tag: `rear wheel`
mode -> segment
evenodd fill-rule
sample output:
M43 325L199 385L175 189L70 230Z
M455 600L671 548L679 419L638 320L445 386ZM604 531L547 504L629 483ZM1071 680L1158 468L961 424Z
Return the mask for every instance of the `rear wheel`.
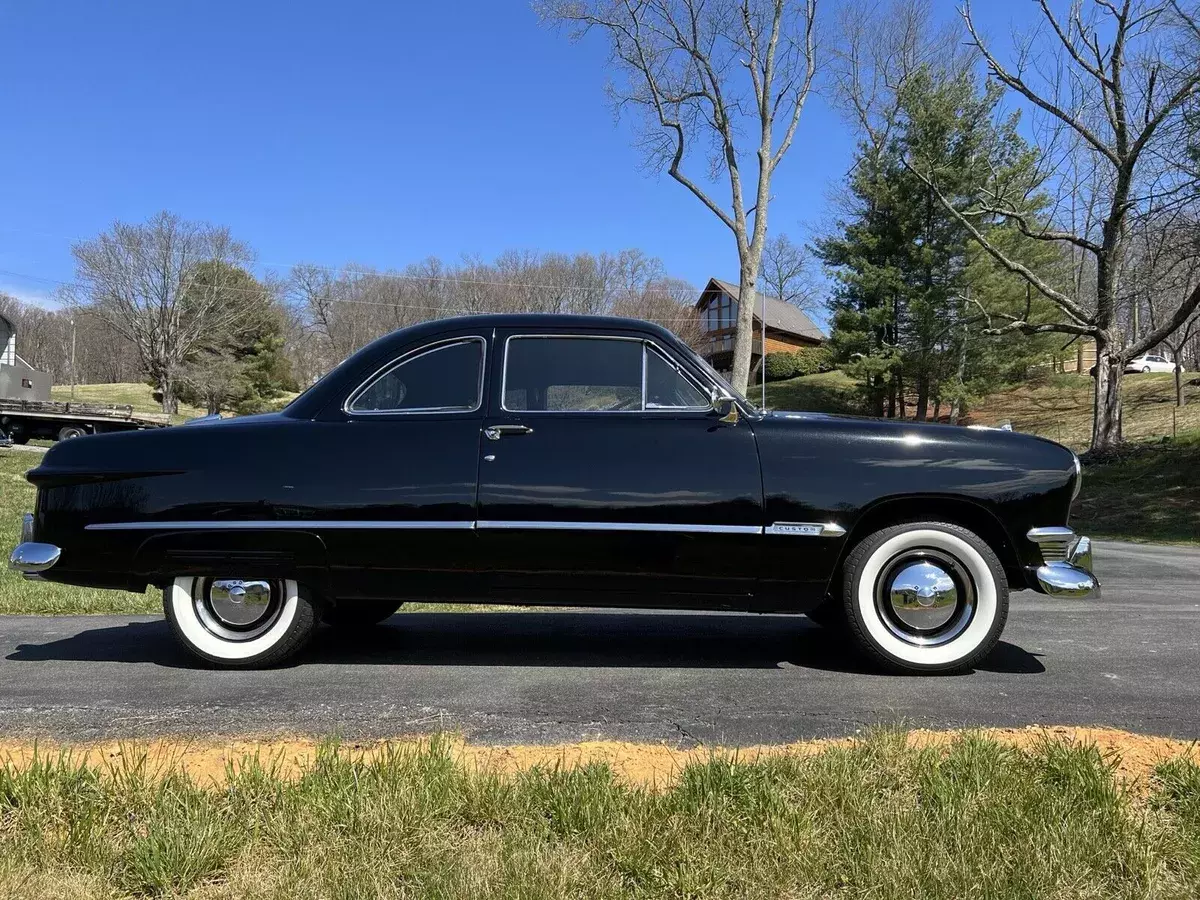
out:
M358 600L340 602L323 610L322 617L326 624L338 628L349 629L370 627L385 620L397 612L402 604L392 600Z
M897 672L938 672L966 670L983 660L995 646L1006 623L1008 608L1007 580L999 560L988 544L970 530L949 523L923 522L890 526L867 537L851 550L844 567L843 604L850 633L866 654L884 667Z
M307 589L293 580L195 577L180 577L164 590L164 611L175 635L191 653L204 660L225 667L266 667L281 663L302 648L311 636L317 621L315 606Z
M74 425L67 425L60 429L57 436L58 441L63 441L84 436L88 433L83 427Z
M1148 366L1144 366L1141 371L1143 372L1141 373L1150 373L1152 368Z

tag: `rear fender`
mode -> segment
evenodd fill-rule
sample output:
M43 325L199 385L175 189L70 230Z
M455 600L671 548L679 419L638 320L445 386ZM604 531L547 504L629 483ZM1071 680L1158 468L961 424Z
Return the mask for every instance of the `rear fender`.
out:
M142 542L135 555L135 571L144 574L149 581L161 585L179 576L216 576L254 578L294 578L323 593L328 581L327 551L323 541L314 533L290 530L230 530L190 531L156 533Z

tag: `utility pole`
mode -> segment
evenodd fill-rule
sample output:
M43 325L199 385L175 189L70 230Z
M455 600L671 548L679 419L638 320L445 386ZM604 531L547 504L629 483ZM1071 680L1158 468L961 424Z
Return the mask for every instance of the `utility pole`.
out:
M73 313L70 321L72 330L71 337L71 359L70 363L71 373L71 401L75 400L75 391L77 378L76 375L76 321Z
M766 397L766 366L765 362L766 352L766 339L767 317L766 294L761 292L761 335L760 376L762 395L762 401L761 408L765 412L767 408Z

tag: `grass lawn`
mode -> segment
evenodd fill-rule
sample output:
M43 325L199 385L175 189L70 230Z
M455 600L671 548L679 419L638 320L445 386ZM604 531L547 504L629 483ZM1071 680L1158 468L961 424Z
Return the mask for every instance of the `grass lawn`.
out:
M144 383L113 383L109 384L77 385L75 389L76 401L132 406L135 412L162 413L161 404L154 400L152 387ZM191 418L206 415L205 409L180 403L178 413L172 416L172 422L178 424ZM71 387L67 385L58 385L51 388L51 400L66 402L71 399ZM272 408L281 408L298 394L288 393L270 404Z
M1016 430L1048 437L1081 452L1089 446L1092 420L1092 379L1086 376L1068 375L1051 375L1043 379L1003 390L983 400L971 410L972 420L980 424L997 424L1008 420ZM1200 428L1200 384L1184 386L1186 406L1181 409L1174 407L1174 376L1168 373L1126 375L1123 380L1124 408L1124 434L1128 441L1139 441ZM855 393L856 383L842 372L836 371L767 384L767 398L770 409L781 409L854 414L863 412ZM1196 373L1187 373L1185 381L1200 380ZM759 395L752 389L752 399Z
M860 401L856 395L857 382L838 369L832 372L799 377L766 384L768 409L851 414L862 413ZM752 386L748 395L752 401L759 402L761 397L761 386Z
M154 400L152 387L144 383L113 383L111 384L77 385L75 389L75 400L82 402L132 406L135 412L152 413L162 413L162 405ZM204 415L206 410L180 403L178 415L172 416L172 423L179 423L195 417ZM66 402L71 399L71 387L67 385L57 385L51 388L51 400Z
M285 776L268 762L246 759L215 782L196 782L177 771L156 771L132 753L97 769L51 754L35 764L0 766L0 895L29 898L191 897L196 898L374 898L378 897L645 898L1027 898L1031 897L1182 898L1200 894L1200 767L1179 757L1161 764L1145 780L1126 783L1094 747L1045 741L1023 751L970 735L941 748L910 746L900 732L882 732L849 745L743 761L722 754L688 766L669 785L643 786L619 781L606 763L538 767L509 774L463 764L447 739L391 746L368 758L328 746L312 762Z
M1085 463L1083 489L1073 508L1072 523L1076 530L1094 537L1155 542L1200 543L1200 432L1199 428L1179 435L1175 440L1126 445L1109 460Z
M1011 421L1015 430L1038 434L1067 445L1080 452L1087 449L1091 438L1093 383L1091 377L1075 375L1053 375L1042 381L1018 386L991 396L972 410L972 419L981 424L993 424L1007 420ZM1140 441L1200 428L1200 385L1187 385L1186 381L1200 380L1196 373L1185 373L1185 407L1175 408L1174 375L1167 373L1139 374L1123 376L1123 431L1126 441Z

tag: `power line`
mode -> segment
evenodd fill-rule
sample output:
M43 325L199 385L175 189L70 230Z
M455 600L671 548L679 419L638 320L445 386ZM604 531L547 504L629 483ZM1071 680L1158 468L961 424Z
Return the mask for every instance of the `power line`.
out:
M267 261L260 261L252 265L265 274L273 274L277 271L309 268L331 273L409 281L453 281L464 285L539 289L569 291L589 291L593 289L580 286L544 284L530 282L478 280L463 278L457 275L407 274L388 269L361 268L352 264L328 265L310 262L297 262L287 263ZM44 232L0 226L0 233L27 234L49 237L74 243L95 240L95 238L72 237ZM242 267L242 262L233 258L213 257L210 261L219 261L228 265ZM20 276L17 272L7 274L60 284L73 283L30 276ZM686 289L692 293L699 293L690 286Z
M470 309L461 305L428 305L407 303L401 299L396 302L357 299L344 297L326 297L321 302L350 304L408 311L448 313L458 315L476 315L507 312L517 312L511 309ZM540 285L535 283L464 281L453 276L397 276L390 274L378 275L382 279L390 279L444 282L453 286L465 284L554 290L560 292L572 290L600 294L592 289L580 287L552 285ZM0 269L0 275L64 287L86 288L85 284L23 273L10 270ZM679 302L679 298L686 298L688 303L700 293L692 289L656 288L650 290L660 296L667 295ZM660 324L683 324L698 321L699 313L693 316L682 316L674 318L655 318ZM264 291L251 288L242 288L227 286L224 291L262 296ZM623 298L622 290L608 292L610 301L615 293L618 300ZM636 295L631 293L623 295L635 300ZM614 315L610 312L600 312L595 315Z

